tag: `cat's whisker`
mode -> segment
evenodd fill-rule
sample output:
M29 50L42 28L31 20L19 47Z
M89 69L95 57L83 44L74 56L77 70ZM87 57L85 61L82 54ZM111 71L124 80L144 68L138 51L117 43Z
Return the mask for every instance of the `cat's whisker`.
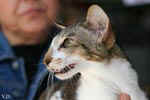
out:
M72 79L71 82L72 90L74 87L74 79Z
M50 100L51 91L49 91L49 88L52 87L53 89L54 85L54 73L49 73L47 83L47 87L46 92L47 90L46 100ZM50 87L50 85L51 85L51 86Z
M54 85L54 72L52 72L52 76L51 85Z
M74 84L74 79L72 78L70 78L69 81L71 85L72 90L74 87L73 82ZM69 74L68 72L67 74Z
M70 79L71 85L71 87L74 88L74 85L73 84L75 80L76 79L72 78ZM67 74L69 74L68 72ZM70 67L70 69L71 69L71 68Z
M51 74L49 73L47 81L47 85L46 92L47 90L46 100L48 100L49 96L49 92L48 89L49 91L49 86Z

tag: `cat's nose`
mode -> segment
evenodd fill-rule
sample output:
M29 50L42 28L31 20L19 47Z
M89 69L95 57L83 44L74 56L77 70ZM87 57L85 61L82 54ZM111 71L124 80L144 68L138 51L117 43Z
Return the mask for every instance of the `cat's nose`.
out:
M48 65L52 60L53 59L50 55L46 54L44 58L43 63L46 65Z
M50 57L48 57L44 59L44 64L48 65L52 60L52 58Z

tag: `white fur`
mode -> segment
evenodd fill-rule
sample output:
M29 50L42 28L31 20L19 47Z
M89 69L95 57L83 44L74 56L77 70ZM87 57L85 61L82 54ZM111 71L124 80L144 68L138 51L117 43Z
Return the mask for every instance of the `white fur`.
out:
M61 91L57 91L51 98L50 100L62 100L61 95Z
M130 63L127 60L123 59L113 59L109 62L106 61L100 62L87 61L78 56L74 57L73 56L65 59L66 63L65 61L66 66L67 64L75 62L78 63L75 67L75 69L73 69L67 73L65 74L56 75L56 77L60 78L61 79L66 79L72 77L75 73L80 72L81 74L80 85L78 89L77 90L77 100L118 100L119 94L122 93L126 93L130 95L131 96L131 100L148 100L145 95L143 91L139 88L138 83L138 81L136 73L131 67Z
M108 62L99 63L97 62L86 62L86 66L85 63L85 61L83 65L87 68L81 71L82 76L81 77L81 84L77 91L78 97L77 95L77 100L119 100L117 99L120 93L126 93L130 95L131 96L131 100L147 100L146 97L142 91L139 87L137 81L137 76L135 71L131 68L129 62L124 59L112 59L112 61L108 63ZM81 66L79 67L84 67L82 66Z
M100 62L88 61L81 57L77 56L70 56L59 51L57 51L58 49L56 45L54 47L52 43L53 51L53 59L58 59L58 58L62 59L63 62L61 63L54 64L50 67L48 68L53 68L60 69L64 68L67 65L73 63L77 63L77 66L76 64L75 68L64 74L59 74L55 76L57 77L63 80L63 79L67 79L71 77L78 72L82 73L81 74L80 85L78 89L77 90L77 100L118 100L118 97L120 93L126 93L130 95L131 96L131 100L148 100L145 95L143 91L139 88L138 81L136 73L131 67L130 63L127 60L123 59L113 59L109 62L105 61ZM57 100L62 100L60 99L56 99ZM56 100L54 99L52 99L52 100ZM60 93L56 94L57 95Z
M55 37L52 42L51 47L50 48L52 48L52 55L51 55L53 58L55 58L55 59L59 59L59 58L65 58L65 54L62 52L58 50L60 46L60 43L57 43L58 41L56 41L57 38L59 38L58 36ZM59 42L60 42L60 41Z

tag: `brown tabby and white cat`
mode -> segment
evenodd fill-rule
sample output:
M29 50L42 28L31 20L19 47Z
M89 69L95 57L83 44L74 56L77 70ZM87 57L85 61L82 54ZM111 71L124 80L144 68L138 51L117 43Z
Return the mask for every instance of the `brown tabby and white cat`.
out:
M50 47L45 57L44 62L46 64L49 71L54 73L55 77L63 81L57 83L52 87L48 89L48 91L50 98L47 100L118 100L118 95L121 93L126 93L130 95L132 100L147 100L147 99L143 91L139 87L136 72L132 69L130 64L123 54L120 49L115 42L115 38L111 28L110 22L108 17L102 9L98 5L94 5L89 8L86 20L84 21L68 27L64 29L54 38Z

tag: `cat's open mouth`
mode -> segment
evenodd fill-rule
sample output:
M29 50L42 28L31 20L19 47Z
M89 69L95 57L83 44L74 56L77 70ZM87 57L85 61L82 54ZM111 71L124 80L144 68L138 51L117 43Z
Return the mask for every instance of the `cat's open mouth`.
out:
M70 64L64 67L63 69L57 70L54 71L54 74L63 74L69 72L70 70L75 68L76 63L71 63L73 64Z

